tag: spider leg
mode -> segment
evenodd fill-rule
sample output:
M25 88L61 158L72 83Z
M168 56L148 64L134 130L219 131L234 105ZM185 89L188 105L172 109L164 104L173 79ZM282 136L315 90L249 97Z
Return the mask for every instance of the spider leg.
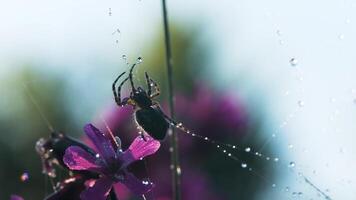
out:
M152 91L150 78L147 72L145 72L146 81L148 89L148 94L147 92L148 96L151 96Z
M153 98L159 95L160 95L160 90L158 85L153 79L149 77L148 73L147 72L145 73L148 86L149 90L148 91L149 93L147 94L151 97L149 98ZM152 92L152 88L153 86L155 90L153 94Z
M112 85L112 90L114 95L115 101L118 105L121 103L120 94L119 92L119 96L116 91L116 85L118 81L126 72L124 72L120 74L115 80Z
M134 67L136 66L136 62L135 64L133 64L130 70L129 74L129 78L131 85L133 93L137 92L136 91L136 89L134 85L133 79L133 75L132 75Z
M118 101L116 101L119 106L123 106L127 104L128 99L126 98L124 98L121 102L121 89L124 84L129 78L128 77L124 79L121 83L117 89L118 93L117 97Z

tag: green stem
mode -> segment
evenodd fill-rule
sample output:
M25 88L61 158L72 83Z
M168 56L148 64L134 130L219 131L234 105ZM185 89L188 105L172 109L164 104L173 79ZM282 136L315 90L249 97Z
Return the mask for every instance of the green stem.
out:
M173 67L172 55L170 39L168 20L166 4L166 0L162 0L163 17L165 42L166 62L168 81L169 106L170 110L170 116L173 120L175 119L174 104L174 94L173 75L172 71ZM174 128L171 126L170 133L170 142L171 152L172 186L172 199L177 200L181 200L180 187L180 175L181 171L179 163L178 144L178 138Z

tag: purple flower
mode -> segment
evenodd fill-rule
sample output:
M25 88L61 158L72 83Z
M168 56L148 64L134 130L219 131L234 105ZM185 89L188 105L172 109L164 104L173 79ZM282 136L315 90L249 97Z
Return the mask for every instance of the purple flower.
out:
M86 170L99 173L101 177L98 179L80 194L82 200L106 200L107 197L112 187L119 183L123 184L130 190L137 195L141 195L147 193L153 188L153 184L149 181L145 181L140 180L126 169L132 163L145 157L155 153L160 148L160 143L147 135L144 140L141 136L136 137L130 146L126 151L122 151L120 146L112 136L106 135L98 130L98 129L91 124L87 124L84 128L85 132L94 145L97 150L96 157L90 154L79 146L72 146L67 149L63 159L64 163L72 170Z
M24 200L21 196L15 195L11 195L11 196L10 200Z

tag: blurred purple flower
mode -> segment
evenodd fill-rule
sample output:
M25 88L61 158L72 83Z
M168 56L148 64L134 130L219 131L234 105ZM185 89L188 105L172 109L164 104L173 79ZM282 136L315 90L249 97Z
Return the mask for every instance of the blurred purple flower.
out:
M145 140L139 136L135 139L126 151L121 151L121 146L116 144L113 137L109 137L100 131L91 124L87 124L84 128L84 130L87 135L96 148L98 152L95 157L88 153L80 147L76 146L72 146L67 149L63 159L64 163L72 170L86 170L96 172L102 175L101 177L95 181L95 183L89 185L87 189L81 193L81 199L86 200L105 200L113 186L120 182L124 184L128 188L137 195L141 195L150 191L153 187L153 183L149 181L141 181L134 175L127 170L127 167L134 162L155 153L160 148L160 143L149 136L145 137Z
M10 200L24 200L21 196L15 195L11 195L11 196Z

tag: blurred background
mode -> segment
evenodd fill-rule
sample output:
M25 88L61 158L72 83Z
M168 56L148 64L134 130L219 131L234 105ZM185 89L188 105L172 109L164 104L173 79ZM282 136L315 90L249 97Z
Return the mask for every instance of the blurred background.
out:
M180 156L182 164L182 187L183 199L324 199L327 194L332 199L356 199L355 149L356 86L354 56L356 41L356 3L350 0L338 1L230 1L186 1L170 0L168 4L173 47L175 95L177 119L199 134L238 146L237 150L229 150L242 161L234 161L213 146L180 133ZM116 76L130 67L126 63L133 63L141 56L143 61L134 73L137 84L146 85L143 74L146 70L160 86L162 95L157 99L167 112L167 85L161 9L160 1L145 0L87 1L51 1L36 0L29 2L15 0L0 3L0 94L0 199L9 199L11 194L20 194L26 199L40 199L52 192L48 181L41 173L41 162L34 149L35 142L41 137L48 137L50 132L29 95L35 98L41 110L55 129L77 138L83 137L83 124L91 122L103 128L102 116L127 145L137 133L132 120L132 109L118 109L113 100L111 85ZM165 141L157 154L147 159L147 174L157 185L153 192L155 199L170 199L169 143ZM117 188L120 199L138 199L123 187ZM304 176L326 194L321 194L304 180Z

